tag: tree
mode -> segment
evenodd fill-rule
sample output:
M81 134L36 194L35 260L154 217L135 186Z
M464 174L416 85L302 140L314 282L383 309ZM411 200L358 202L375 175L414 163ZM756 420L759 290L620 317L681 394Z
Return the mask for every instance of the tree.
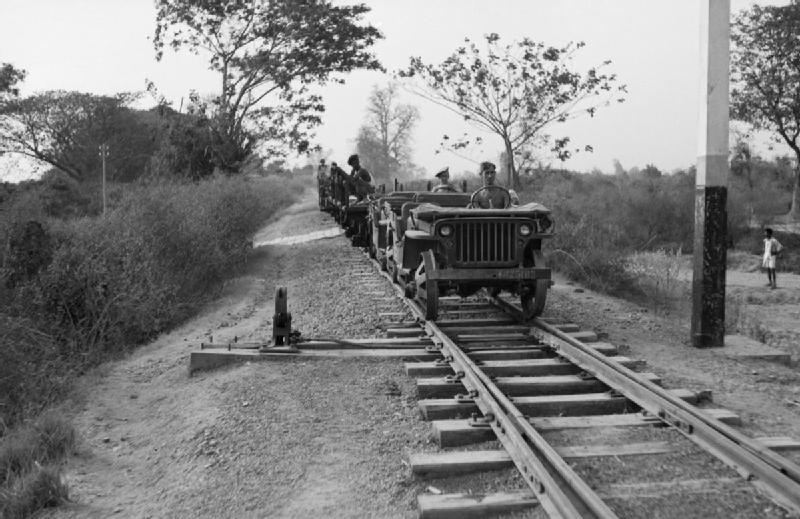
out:
M109 161L109 177L118 180L132 180L140 175L154 150L154 145L151 132L146 123L127 105L137 98L137 94L118 94L114 96L99 96L82 92L49 91L22 98L13 98L0 106L0 152L14 152L41 160L63 171L78 181L88 180L90 173L99 169L98 146L103 143L108 143L111 150Z
M499 34L485 35L485 48L481 49L467 37L466 45L460 47L440 64L426 64L418 57L412 57L408 68L398 74L408 79L408 87L420 96L459 114L476 128L500 136L507 159L508 184L517 186L518 182L517 160L538 140L543 138L543 130L553 123L562 122L582 114L593 116L599 105L608 104L615 98L621 103L625 86L615 86L617 75L604 73L600 70L610 64L609 60L583 74L571 70L571 61L575 52L584 46L582 42L558 48L528 39L501 46ZM565 137L553 141L553 149L563 161L570 156L569 138ZM471 145L470 139L460 139L450 144L455 149Z
M617 176L624 176L627 174L626 171L623 166L619 160L615 158L612 162L614 170L614 174Z
M398 103L398 86L392 83L384 88L374 86L368 101L366 123L360 128L357 140L357 151L365 165L372 169L373 173L387 180L397 176L408 176L406 171L414 169L411 159L411 140L413 129L419 118L419 111L414 105Z
M800 131L800 40L796 37L800 30L800 2L794 0L787 6L764 6L754 5L736 15L732 26L731 37L733 44L731 64L731 117L748 123L756 129L774 132L776 141L783 141L794 153L796 159L791 207L788 216L792 220L800 219Z
M365 5L335 6L326 0L270 0L254 1L232 0L158 0L154 43L158 60L162 56L165 45L177 50L184 48L195 53L206 52L210 55L209 68L220 75L220 91L209 107L209 120L218 143L213 152L220 168L230 171L237 170L246 156L257 149L266 156L278 156L287 146L302 152L308 150L313 128L320 123L324 107L321 97L310 92L312 84L323 84L332 80L344 82L335 75L358 69L379 69L380 65L369 49L381 35L375 27L359 23L362 16L370 10Z
M26 71L19 69L17 69L8 63L0 63L0 103L9 99L14 98L19 96L19 91L18 84L22 82L26 75Z
M203 115L192 113L179 113L165 105L160 105L152 110L157 112L160 123L156 132L157 147L150 160L149 165L154 176L174 176L197 180L212 174L215 168L210 151L214 146L213 137L208 128L208 122Z

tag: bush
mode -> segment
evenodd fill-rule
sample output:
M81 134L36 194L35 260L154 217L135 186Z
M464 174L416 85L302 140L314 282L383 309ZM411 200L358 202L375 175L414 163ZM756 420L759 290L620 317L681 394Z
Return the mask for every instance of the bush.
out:
M15 423L20 417L31 414L40 409L43 404L52 400L63 391L70 373L77 362L63 357L53 337L37 329L38 324L27 318L0 313L0 327L3 331L0 335L0 438L4 434L3 426ZM4 469L0 461L0 473Z
M640 292L652 306L654 311L672 308L677 302L684 300L686 284L680 280L685 263L680 250L673 252L662 250L651 252L637 252L628 257L625 270L634 278Z
M0 517L8 519L23 519L29 517L35 512L43 508L56 506L68 500L68 488L62 480L58 470L53 467L44 467L37 464L25 474L14 480L13 484L6 488L0 487Z
M42 508L56 506L68 499L68 489L61 479L57 465L68 455L74 451L76 443L76 432L71 423L63 417L53 412L47 412L2 438L0 442L0 518L25 518Z
M50 400L68 378L105 359L168 329L185 317L220 286L221 281L245 262L253 234L275 211L291 202L302 189L302 184L281 178L238 178L213 178L200 183L139 185L130 189L107 217L83 218L65 221L40 219L46 237L37 242L48 243L48 262L11 287L0 290L0 301L7 310L0 314L0 324L12 333L0 335L0 397L4 405L0 410L1 419L9 423ZM7 252L12 230L26 223L31 215L21 212L20 223L8 225L0 236ZM12 271L14 254L0 253L0 267L5 274ZM21 251L32 247L23 244Z
M614 294L627 294L641 297L647 294L655 278L642 276L631 270L630 256L638 253L662 250L692 250L694 179L692 171L663 176L654 166L648 166L645 170L612 176L599 173L581 174L560 170L536 170L532 175L521 178L520 198L522 203L533 201L542 203L552 211L557 232L552 243L545 246L551 250L550 265L575 280L586 284L591 288Z
M72 452L76 444L76 432L71 423L61 415L51 411L43 414L24 426L19 428L2 438L0 445L0 485L4 485L27 472L36 464L45 464L59 461Z

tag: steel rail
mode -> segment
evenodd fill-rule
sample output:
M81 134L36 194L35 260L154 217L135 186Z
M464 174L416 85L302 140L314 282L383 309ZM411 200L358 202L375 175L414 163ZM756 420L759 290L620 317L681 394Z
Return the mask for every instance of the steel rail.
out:
M795 513L800 513L800 466L716 419L627 368L609 359L603 355L538 318L534 318L532 334L555 350L557 354L572 362L585 371L616 390L648 412L674 427L688 438L732 468L783 507ZM519 316L519 310L512 304L497 297L488 299L506 310Z
M535 429L516 406L455 342L433 322L426 320L424 311L413 301L407 298L400 287L393 284L397 293L434 342L451 361L455 374L470 394L459 400L476 404L483 414L484 423L492 428L545 511L553 518L617 518L615 514L602 500L572 469ZM386 277L391 280L389 276L378 269Z

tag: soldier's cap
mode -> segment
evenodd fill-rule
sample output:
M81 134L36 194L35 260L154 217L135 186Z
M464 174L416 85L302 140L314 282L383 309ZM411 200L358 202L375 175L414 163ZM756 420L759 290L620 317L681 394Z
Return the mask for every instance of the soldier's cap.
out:
M359 158L357 154L354 154L350 156L347 161L347 164L351 166L357 161L359 161Z
M496 165L491 162L485 161L480 164L480 174L482 175L488 171L495 171L496 173Z
M445 167L445 168L436 173L434 177L439 178L449 177L449 167Z

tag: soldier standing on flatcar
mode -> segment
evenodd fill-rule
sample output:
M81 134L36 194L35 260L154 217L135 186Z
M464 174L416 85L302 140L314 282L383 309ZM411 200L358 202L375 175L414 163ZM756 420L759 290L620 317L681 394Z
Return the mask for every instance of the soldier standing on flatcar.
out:
M346 172L340 168L335 161L331 163L330 174L330 187L333 199L340 203L343 203L344 191L344 183L348 176Z
M433 188L433 193L442 192L450 192L454 193L458 191L450 182L449 167L447 167L436 173L435 177L439 179L439 184Z
M505 189L491 189L490 186L495 186L496 174L496 165L487 161L480 164L480 173L483 183L483 187L490 187L489 189L484 189L475 196L474 202L476 207L487 209L488 208L504 208L519 205L519 198L515 191L511 189L508 190L508 194L504 193Z
M328 170L325 159L320 159L319 164L317 170L317 175L318 181L323 185L327 179L329 175Z
M357 154L354 154L349 157L347 162L352 168L352 170L349 177L351 186L354 188L355 194L358 200L362 200L375 191L375 187L371 185L372 178L368 171L360 165L360 160Z
M317 170L317 178L318 184L319 202L320 208L324 208L324 201L329 191L327 167L324 159L320 159L320 161Z

